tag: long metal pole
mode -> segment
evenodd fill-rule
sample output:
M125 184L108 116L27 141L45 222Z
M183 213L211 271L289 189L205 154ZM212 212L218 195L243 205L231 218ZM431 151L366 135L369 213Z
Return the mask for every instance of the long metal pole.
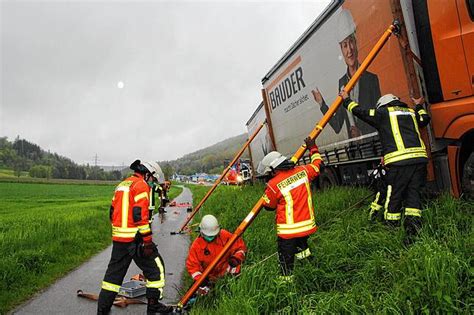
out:
M261 196L250 212L237 228L233 235L225 245L222 250L206 269L204 271L199 279L195 282L178 303L178 308L183 308L195 292L213 269L239 237L243 234L246 229L252 222L261 210L263 205L263 200ZM394 31L399 28L393 24L387 29L360 66L359 68L343 89L348 93L354 87L361 75L367 68L373 60ZM320 133L324 127L333 116L336 111L342 103L342 97L338 96L335 101L331 104L330 108L322 118L310 134L309 137L315 139ZM306 150L306 145L302 145L293 156L290 160L297 162L302 157Z
M244 152L245 150L253 140L266 123L266 119L255 131L243 146L226 168L221 175L215 182L211 189L207 193L204 197L195 208L178 231L179 232L170 232L173 234L182 233L185 228L195 215L200 209L204 203L210 196L231 168L236 162Z

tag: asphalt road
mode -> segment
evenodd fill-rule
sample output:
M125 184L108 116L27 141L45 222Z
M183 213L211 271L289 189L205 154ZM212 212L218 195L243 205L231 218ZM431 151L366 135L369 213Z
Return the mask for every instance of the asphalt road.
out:
M96 314L97 302L75 296L79 288L85 292L99 294L101 283L109 261L112 247L109 247L69 274L35 296L29 301L15 309L11 314ZM170 232L178 230L185 220L187 215L187 207L168 207L162 223L156 215L152 226L154 242L158 245L158 249L165 262L165 278L166 282L163 302L169 304L176 304L180 297L178 293L181 284L182 274L185 268L185 262L190 242L189 235L170 235ZM126 308L112 307L112 314L145 314L147 305L130 305ZM189 189L183 187L183 192L174 200L178 203L192 203L192 195ZM133 261L124 280L128 281L130 277L141 272Z

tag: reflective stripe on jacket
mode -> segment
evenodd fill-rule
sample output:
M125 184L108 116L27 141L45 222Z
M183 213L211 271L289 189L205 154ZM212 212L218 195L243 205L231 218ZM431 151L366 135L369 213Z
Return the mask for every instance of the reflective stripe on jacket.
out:
M311 157L311 164L299 166L289 170L277 170L276 174L268 183L263 197L264 201L264 206L268 209L276 209L276 213L277 235L282 238L287 239L306 236L314 233L317 229L311 195L310 182L316 178L320 172L319 168L322 160L317 148L310 151Z
M387 105L376 109L362 109L359 104L347 98L344 102L344 106L355 115L373 126L378 130L381 141L385 165L403 165L427 162L427 155L425 145L421 137L419 129L426 126L431 119L422 105L416 105L415 109L409 108L406 104L399 101L393 101Z
M151 230L148 219L149 214L148 210L149 204L149 187L144 180L142 175L136 173L122 182L116 187L112 203L111 209L112 237L114 241L123 242L133 242L137 233L140 233L144 240L151 241Z
M194 240L190 248L186 263L186 267L188 272L194 280L197 280L206 269L222 250L224 246L233 235L225 229L221 229L216 238L211 242L207 242L200 236ZM247 249L242 239L238 238L227 253L223 257L209 275L209 279L213 281L222 276L227 272L232 272L233 268L229 266L228 261L229 257L233 256L241 262L244 261Z

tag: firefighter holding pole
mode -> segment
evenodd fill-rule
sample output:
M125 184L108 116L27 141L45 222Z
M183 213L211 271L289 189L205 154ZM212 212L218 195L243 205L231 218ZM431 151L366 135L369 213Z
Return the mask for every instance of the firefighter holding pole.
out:
M217 218L208 214L203 217L200 223L199 228L200 235L194 240L190 248L186 263L186 267L189 274L195 281L201 278L202 273L222 249L231 237L232 233L220 227ZM200 287L198 291L199 295L204 295L208 293L210 289L217 280L227 274L234 275L240 274L242 264L245 259L247 249L243 240L239 238L225 256L221 258L217 266Z
M400 226L402 215L402 206L404 206L404 225L407 236L404 242L409 245L422 227L420 192L426 181L428 156L425 145L421 137L419 129L427 126L430 121L430 117L425 110L423 97L414 99L415 109L410 108L395 95L387 94L381 97L376 104L376 109L362 109L357 102L351 100L347 92L343 91L339 94L344 100L343 105L351 112L376 128L380 134L385 164L388 170L386 178L387 186L384 217L387 224L395 227Z
M277 230L278 256L282 274L280 278L281 282L293 282L292 274L295 258L299 260L311 257L311 252L307 243L308 238L311 234L315 233L317 229L311 195L311 182L319 176L322 159L314 140L309 137L305 139L306 147L310 150L311 164L298 166L278 152L274 151L267 154L260 163L257 171L262 175L270 177L263 198L263 207L267 210L275 211Z

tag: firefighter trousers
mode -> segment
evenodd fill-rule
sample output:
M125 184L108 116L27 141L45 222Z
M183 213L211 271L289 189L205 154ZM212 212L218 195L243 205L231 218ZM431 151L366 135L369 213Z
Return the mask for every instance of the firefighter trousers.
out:
M399 225L401 220L402 208L405 207L405 226L420 228L416 225L421 225L421 189L425 186L427 172L426 167L426 163L419 163L417 164L398 166L390 166L386 176L387 190L384 217L388 224L395 225Z
M298 259L303 259L311 256L311 253L307 243L308 236L304 236L306 237L301 237L289 239L285 239L278 237L277 243L278 247L278 256L279 262L283 276L287 276L291 275L294 268L294 261L295 257Z
M376 189L377 189L375 198L370 205L369 221L370 220L374 220L377 218L379 211L380 213L383 208L386 200L387 187L386 183L384 179L378 179L376 183Z
M165 272L163 260L156 248L152 256L148 257L142 257L138 253L138 244L135 242L126 243L113 241L111 258L102 283L102 289L99 296L98 305L98 314L107 314L112 306L115 298L119 290L130 264L133 260L142 271L146 279L146 297L149 299L161 299L165 280L164 276Z

